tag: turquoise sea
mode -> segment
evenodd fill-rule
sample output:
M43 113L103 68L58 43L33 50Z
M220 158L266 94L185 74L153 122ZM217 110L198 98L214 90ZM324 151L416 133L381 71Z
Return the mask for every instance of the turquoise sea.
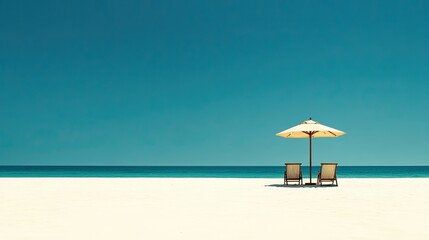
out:
M0 177L110 177L114 178L119 177L127 178L132 177L190 178L283 178L284 166L0 166ZM337 177L342 178L429 178L429 166L339 166L337 170ZM309 176L309 167L303 166L303 174L305 178ZM313 168L312 178L317 177L319 166Z

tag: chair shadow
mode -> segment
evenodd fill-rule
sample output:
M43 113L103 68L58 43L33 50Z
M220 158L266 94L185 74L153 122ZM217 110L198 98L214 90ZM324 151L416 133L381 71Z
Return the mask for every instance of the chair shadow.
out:
M284 184L268 184L270 185L265 185L265 187L273 187L290 188L324 188L337 187L339 186L333 185L306 185L292 184L288 185Z

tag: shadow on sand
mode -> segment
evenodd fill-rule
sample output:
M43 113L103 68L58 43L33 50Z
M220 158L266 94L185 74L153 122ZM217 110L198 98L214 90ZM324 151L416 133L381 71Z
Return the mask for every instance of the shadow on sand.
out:
M339 186L333 185L301 185L295 184L295 185L275 184L268 184L270 185L265 185L265 187L273 187L290 188L324 188L337 187Z

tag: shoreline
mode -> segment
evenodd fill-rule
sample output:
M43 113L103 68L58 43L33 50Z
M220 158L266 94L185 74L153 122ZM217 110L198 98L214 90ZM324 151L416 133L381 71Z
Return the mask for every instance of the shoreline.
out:
M282 178L284 173L284 166L242 166L238 167L222 166L210 166L206 167L194 166L184 166L180 167L166 166L142 166L138 167L122 166L4 166L0 166L0 178L15 177L53 177L90 178L95 177L118 178L197 178L274 178ZM382 166L378 167L366 166L339 166L337 173L338 178L429 178L429 166L405 166L401 167L395 166ZM302 168L304 179L309 177L309 168L304 166ZM313 178L317 178L317 173L320 169L319 165L312 168L313 174Z

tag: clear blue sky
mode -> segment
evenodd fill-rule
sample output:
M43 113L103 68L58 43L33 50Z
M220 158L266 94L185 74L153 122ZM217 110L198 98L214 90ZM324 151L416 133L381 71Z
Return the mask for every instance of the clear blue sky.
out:
M289 1L211 1L188 0L124 1L22 1L0 1L0 165L283 165L286 161L308 163L308 140L276 138L276 133L310 118L348 133L340 138L319 138L314 141L314 163L337 161L342 165L429 165L429 1L307 1L303 0Z

